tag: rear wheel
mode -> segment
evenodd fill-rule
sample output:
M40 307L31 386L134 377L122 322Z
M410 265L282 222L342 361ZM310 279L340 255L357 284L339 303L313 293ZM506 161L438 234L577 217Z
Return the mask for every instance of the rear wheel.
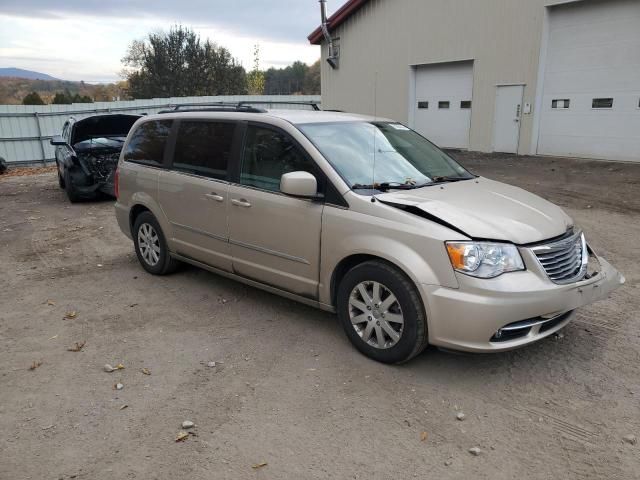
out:
M370 261L355 267L346 274L338 287L337 304L338 316L348 337L357 349L367 356L380 362L394 364L406 362L420 353L426 348L428 339L426 318L420 297L414 285L404 274L394 267L382 261Z
M168 248L165 237L155 217L149 211L141 213L136 219L133 228L133 235L136 253L139 261L143 268L150 273L156 275L165 275L173 272L180 263L171 257Z

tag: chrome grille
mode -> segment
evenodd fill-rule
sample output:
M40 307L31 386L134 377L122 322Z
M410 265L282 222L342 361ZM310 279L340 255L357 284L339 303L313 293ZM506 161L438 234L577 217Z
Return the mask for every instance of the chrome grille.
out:
M580 231L565 238L549 244L533 247L532 249L536 257L552 282L559 284L566 284L576 282L585 277L588 261L588 253L585 238L583 233Z

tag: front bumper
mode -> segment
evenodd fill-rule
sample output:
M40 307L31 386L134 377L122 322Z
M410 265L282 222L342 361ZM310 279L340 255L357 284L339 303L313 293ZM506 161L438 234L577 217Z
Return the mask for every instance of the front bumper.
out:
M429 285L421 285L427 312L430 344L444 348L472 352L498 352L511 350L534 342L546 337L563 328L571 320L573 310L605 298L626 281L623 276L605 260L594 255L589 261L596 262L597 276L570 285L557 285L551 282L541 269L531 268L525 271L506 274L494 279L478 279L458 274L459 288L455 289ZM503 328L522 321L530 321L532 328L520 331L521 335L514 338L496 338L496 334Z

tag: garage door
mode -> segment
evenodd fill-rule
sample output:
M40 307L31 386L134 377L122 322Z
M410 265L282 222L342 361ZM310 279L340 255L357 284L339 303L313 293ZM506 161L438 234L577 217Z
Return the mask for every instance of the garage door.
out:
M614 0L602 1L586 0L571 4L551 8L538 153L555 155L640 161L640 0Z
M419 66L415 70L415 99L413 117L415 129L436 144L442 147L468 149L471 116L473 81L473 62L457 62L444 64Z

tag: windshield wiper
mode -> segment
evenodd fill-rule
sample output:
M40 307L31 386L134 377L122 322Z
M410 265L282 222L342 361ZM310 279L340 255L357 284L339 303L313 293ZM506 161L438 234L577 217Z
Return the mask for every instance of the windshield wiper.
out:
M432 184L447 183L451 183L469 180L470 180L474 177L462 177L440 176L435 176L437 177L433 177L433 179Z
M416 185L417 184L405 183L404 184L397 182L384 182L378 184L370 185L356 184L352 186L352 190L377 190L383 192L391 190L413 190L419 188L429 185L429 183Z

